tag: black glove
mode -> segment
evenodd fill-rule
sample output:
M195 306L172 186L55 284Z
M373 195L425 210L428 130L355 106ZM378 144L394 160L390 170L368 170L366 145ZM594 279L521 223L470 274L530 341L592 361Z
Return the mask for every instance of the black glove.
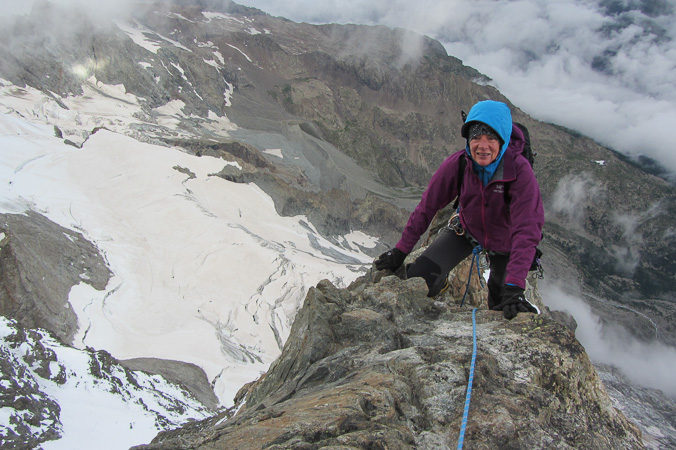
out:
M527 301L524 295L524 289L517 286L506 285L504 291L501 303L493 307L494 312L502 310L505 318L509 320L517 316L518 312L523 312L538 313L538 310L531 304Z
M408 255L395 247L392 249L380 255L375 261L376 269L379 270L385 270L387 269L393 271L393 272L400 268L406 257Z

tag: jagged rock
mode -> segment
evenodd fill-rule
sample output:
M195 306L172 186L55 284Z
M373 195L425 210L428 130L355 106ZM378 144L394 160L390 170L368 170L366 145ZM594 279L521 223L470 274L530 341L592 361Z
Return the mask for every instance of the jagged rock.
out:
M654 449L669 449L676 448L676 405L671 397L659 390L643 387L629 381L621 371L614 367L602 364L595 364L597 371L613 400L615 406L627 416L637 423L643 432L643 440L647 448ZM653 406L649 409L645 408L648 404Z
M58 364L53 351L44 347L39 341L38 332L17 327L13 335L3 319L0 323L0 336L8 335L4 345L0 345L0 405L0 409L4 410L7 418L6 422L3 421L0 435L3 448L37 448L46 441L60 437L61 426L59 419L61 409L59 404L41 389L36 379L36 375L62 385L64 379L63 367ZM12 350L23 348L23 358L19 358ZM26 345L32 341L37 345ZM33 367L31 373L26 367Z
M325 281L310 290L294 324L281 356L275 361L266 375L240 393L247 400L236 415L228 420L220 416L186 428L159 434L151 444L134 449L321 449L446 449L456 446L460 432L472 354L472 308L459 306L449 295L438 300L427 299L425 283L419 278L406 280L371 272L343 290ZM568 328L554 320L545 310L541 315L521 314L511 321L482 306L476 312L477 351L472 394L464 441L467 448L556 449L589 448L643 449L640 432L612 403L584 349Z

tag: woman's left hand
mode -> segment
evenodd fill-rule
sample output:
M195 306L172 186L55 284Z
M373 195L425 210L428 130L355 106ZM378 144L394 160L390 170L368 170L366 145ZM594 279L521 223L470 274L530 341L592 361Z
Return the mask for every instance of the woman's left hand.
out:
M505 288L501 303L495 306L492 310L497 311L503 311L503 315L506 319L510 320L517 316L519 312L523 312L538 313L538 310L526 300L523 289L517 286L507 285Z

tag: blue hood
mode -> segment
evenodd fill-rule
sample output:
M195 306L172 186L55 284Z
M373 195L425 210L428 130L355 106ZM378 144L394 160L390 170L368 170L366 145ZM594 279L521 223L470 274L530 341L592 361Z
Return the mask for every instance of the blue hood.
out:
M472 108L467 116L466 120L461 129L461 135L467 140L471 122L481 122L491 127L501 138L503 142L500 152L494 162L486 166L480 166L473 161L473 167L475 171L480 177L484 185L486 185L495 172L504 154L509 145L512 131L512 120L511 113L508 106L505 103L489 100L476 103ZM471 158L471 153L469 147L469 142L466 143L466 153Z

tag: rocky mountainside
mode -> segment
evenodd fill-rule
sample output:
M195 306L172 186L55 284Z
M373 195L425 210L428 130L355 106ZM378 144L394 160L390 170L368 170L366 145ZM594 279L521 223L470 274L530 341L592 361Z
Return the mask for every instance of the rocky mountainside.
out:
M384 247L393 243L433 171L446 156L463 145L459 135L460 111L487 97L510 102L487 83L487 78L448 54L437 41L403 30L380 27L297 24L228 1L140 4L131 17L108 22L86 16L71 20L72 12L41 2L31 15L1 27L0 76L18 86L29 85L55 98L82 94L86 80L121 86L142 100L138 123L125 132L139 139L181 146L197 154L234 155L246 162L243 173L222 175L233 181L257 183L274 198L278 211L283 215L306 214L320 230L330 235L358 229L382 237ZM580 135L551 124L537 122L512 105L515 118L530 127L537 156L535 167L548 210L544 245L550 274L565 283L578 279L586 291L644 309L637 299L672 299L676 262L676 245L672 231L676 194L672 185ZM180 132L163 126L158 110L169 102L179 102ZM79 146L96 127L75 137L60 129L66 139ZM669 307L657 309L655 320L667 323L673 314ZM282 151L283 159L260 153L271 148ZM615 315L612 307L595 304ZM218 121L227 116L229 127ZM673 343L673 333L664 338Z
M0 251L0 268L2 275L0 282L0 314L18 320L27 328L40 328L48 330L62 342L71 344L78 327L78 320L72 306L68 301L68 294L73 286L85 280L97 289L102 290L110 278L110 272L98 250L82 234L63 228L34 212L25 215L9 214L0 214L0 233L2 237ZM36 274L40 274L41 282L35 282Z
M487 97L509 103L517 120L528 125L537 154L535 166L547 209L544 249L546 277L565 286L576 285L595 310L610 322L622 324L640 338L676 345L674 285L676 274L676 188L625 158L570 130L534 120L489 85L489 79L448 54L437 41L403 30L380 27L298 24L223 0L140 3L128 16L105 18L39 1L30 15L14 18L0 17L0 84L19 99L32 87L50 99L34 110L12 110L8 113L53 124L56 137L81 150L97 131L108 130L145 142L237 162L241 170L229 165L216 175L235 183L254 183L270 195L280 216L306 215L316 229L337 243L347 232L359 230L380 239L378 247L362 249L374 256L394 243L433 171L446 156L462 146L460 111ZM324 282L309 293L282 354L266 376L241 395L246 404L238 415L227 420L231 412L158 437L148 448L173 448L186 441L194 448L229 448L226 443L241 438L241 448L266 441L274 448L364 447L381 448L447 448L457 437L468 368L471 313L450 298L433 303L421 296L415 281L381 280L371 273L344 292ZM476 448L574 447L583 441L588 448L642 448L638 431L612 405L598 376L572 332L546 314L505 322L498 313L478 312L477 390L465 438ZM82 280L101 290L110 277L105 258L83 235L57 226L39 214L5 215L0 220L0 312L27 328L44 328L68 345L79 328L67 294ZM124 123L110 110L87 115L88 95L110 95L109 87L121 87L124 101L116 106L133 110L134 121ZM171 374L176 369L165 362L143 358L129 363L129 369ZM205 399L204 383L196 383L191 393ZM195 176L189 169L177 167L187 177ZM56 110L70 120L56 120Z
M310 290L280 357L263 377L240 392L244 404L231 420L222 415L158 435L151 444L134 448L156 450L180 448L205 449L358 449L455 449L462 429L468 379L473 378L468 416L463 434L465 448L539 448L558 449L590 448L643 449L640 431L613 406L601 380L572 330L553 319L541 302L542 315L521 314L509 322L499 313L460 304L447 294L435 302L425 297L421 279L404 280L371 272L343 291L326 282ZM471 367L473 356L473 331L476 335L475 367Z

